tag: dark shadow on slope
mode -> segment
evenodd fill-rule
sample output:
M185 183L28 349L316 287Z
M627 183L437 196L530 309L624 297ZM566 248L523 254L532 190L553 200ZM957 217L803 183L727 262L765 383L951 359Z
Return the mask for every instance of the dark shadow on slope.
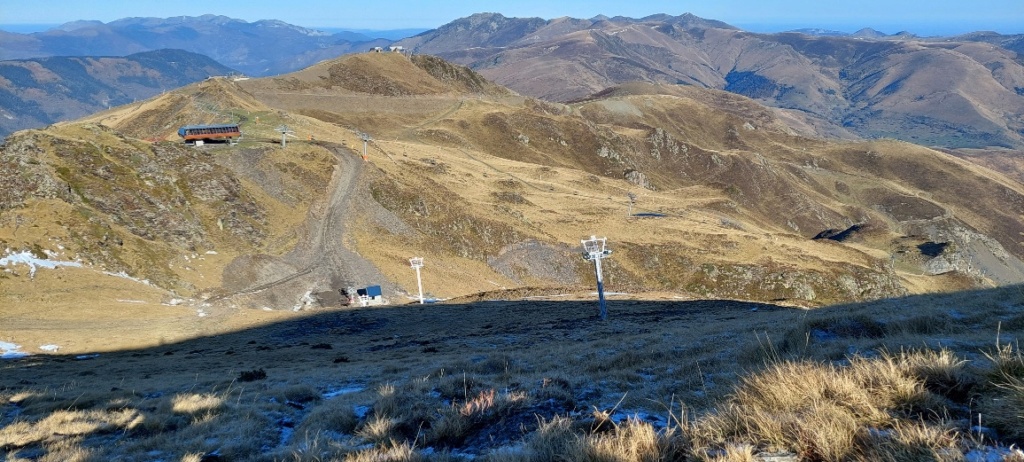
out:
M183 394L247 388L284 405L286 415L277 421L281 428L294 428L333 391L352 387L372 393L379 386L447 376L455 377L452 392L437 388L439 406L453 406L489 388L528 394L531 404L494 414L480 414L479 428L450 438L437 437L435 445L446 449L497 441L507 445L516 439L500 428L531 431L542 420L569 413L609 408L628 395L638 395L637 402L685 401L691 409L705 409L726 396L737 379L778 360L795 359L842 362L851 355L870 356L906 348L950 348L962 357L978 359L999 341L1013 343L1024 334L1024 288L1017 286L949 294L915 296L807 310L747 301L713 300L624 300L609 296L609 321L600 321L596 301L504 300L319 310L278 323L149 348L88 355L40 355L0 362L0 396L18 396L0 404L0 427L8 425L52 397L52 409L90 409L128 400L146 402ZM131 430L116 438L98 426L94 433L76 436L101 444L146 436ZM304 399L274 398L297 383L312 389ZM1 450L42 450L42 443L11 444ZM431 429L409 427L411 436ZM65 387L68 399L57 399Z

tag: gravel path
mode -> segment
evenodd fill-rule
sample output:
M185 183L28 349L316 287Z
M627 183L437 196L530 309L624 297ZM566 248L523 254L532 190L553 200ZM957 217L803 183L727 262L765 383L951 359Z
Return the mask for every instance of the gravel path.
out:
M271 270L271 277L262 277L251 286L214 297L210 301L226 299L243 306L264 307L279 309L301 308L312 303L310 295L332 293L347 287L361 288L370 285L381 285L387 295L397 292L397 286L386 279L374 265L344 244L348 218L361 212L353 199L359 195L359 179L365 165L359 156L339 144L320 143L336 155L338 163L328 187L327 201L313 205L303 226L305 234L291 251L279 258L265 258L243 257L236 261L240 265L259 265L261 270Z

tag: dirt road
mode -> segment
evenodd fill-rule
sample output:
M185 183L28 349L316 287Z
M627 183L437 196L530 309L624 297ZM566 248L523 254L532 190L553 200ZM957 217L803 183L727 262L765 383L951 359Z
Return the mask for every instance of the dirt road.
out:
M242 256L229 266L226 272L239 270L243 266L259 265L259 272L247 267L246 272L270 275L254 279L248 287L226 290L209 301L228 300L246 306L264 306L276 309L298 308L312 304L316 295L351 287L360 288L369 285L381 285L387 294L395 293L396 287L382 275L372 263L344 245L344 238L348 224L356 209L353 204L364 163L359 156L338 143L317 142L335 154L337 164L323 199L311 206L297 243L293 249L281 257L255 256Z

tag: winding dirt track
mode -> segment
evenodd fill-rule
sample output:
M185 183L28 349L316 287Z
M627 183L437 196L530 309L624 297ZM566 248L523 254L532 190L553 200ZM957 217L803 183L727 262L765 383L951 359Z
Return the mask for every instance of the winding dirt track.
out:
M279 271L275 279L238 290L234 290L209 299L213 301L224 299L237 299L241 296L260 295L271 295L265 299L280 301L294 300L299 303L306 294L370 285L382 285L389 293L395 289L371 262L345 246L343 240L346 231L348 219L356 212L353 202L364 163L359 156L339 144L318 142L323 147L333 152L338 162L323 200L311 207L304 225L304 231L294 249L274 261L287 268L294 268L292 272Z

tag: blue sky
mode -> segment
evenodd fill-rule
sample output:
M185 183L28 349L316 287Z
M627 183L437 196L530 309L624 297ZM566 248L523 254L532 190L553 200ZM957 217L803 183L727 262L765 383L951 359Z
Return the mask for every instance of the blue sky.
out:
M496 12L511 17L539 17L548 19L565 16L588 18L598 15L640 17L658 13L677 15L689 12L705 18L721 20L748 30L768 32L805 27L816 27L851 32L863 27L871 27L889 33L905 30L923 35L941 35L981 30L993 30L1003 33L1024 33L1024 0L850 0L837 2L824 0L781 0L625 1L621 0L435 1L400 0L380 1L316 0L30 0L0 0L0 24L57 24L82 19L93 19L107 22L126 17L142 16L147 17L196 16L208 13L223 15L248 21L275 19L306 27L374 29L434 28L456 19L478 12Z

